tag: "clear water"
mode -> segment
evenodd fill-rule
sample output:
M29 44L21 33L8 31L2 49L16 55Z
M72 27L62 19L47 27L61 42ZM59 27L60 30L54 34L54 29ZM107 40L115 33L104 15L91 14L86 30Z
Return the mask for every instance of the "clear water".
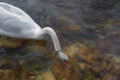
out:
M90 0L65 0L67 1L61 0L33 0L0 0L0 1L4 1L17 6L19 7L29 14L41 27L50 26L56 31L60 40L61 45L65 53L69 56L70 60L69 64L72 66L70 67L67 66L68 64L60 60L56 54L54 50L52 42L50 39L50 37L46 36L45 40L41 41L27 40L23 40L13 39L5 37L0 37L0 80L120 80L120 54L119 56L120 48L120 32L119 34L120 26L120 17L120 11L119 13L120 5L119 7L120 1L118 0L110 0L106 1L102 0L100 1L94 0L88 1Z

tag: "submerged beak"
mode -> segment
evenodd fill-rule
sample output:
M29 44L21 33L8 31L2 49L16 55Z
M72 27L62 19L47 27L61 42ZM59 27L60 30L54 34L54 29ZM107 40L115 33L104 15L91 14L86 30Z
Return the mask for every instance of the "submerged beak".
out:
M66 68L70 69L71 67L70 63L68 62L70 61L64 60L64 64Z
M70 67L71 69L71 65L69 63L69 59L67 55L66 55L61 51L59 51L58 54L61 59L62 61L63 59L63 63L65 67L69 69Z

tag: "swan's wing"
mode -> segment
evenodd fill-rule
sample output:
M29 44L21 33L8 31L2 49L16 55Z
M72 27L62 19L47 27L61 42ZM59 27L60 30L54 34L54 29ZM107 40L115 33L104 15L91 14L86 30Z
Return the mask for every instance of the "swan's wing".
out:
M18 8L6 3L0 2L0 34L3 35L19 37L24 37L22 38L27 37L29 37L31 34L31 36L34 35L35 32L33 32L38 30L36 29L42 29L26 14L25 12Z

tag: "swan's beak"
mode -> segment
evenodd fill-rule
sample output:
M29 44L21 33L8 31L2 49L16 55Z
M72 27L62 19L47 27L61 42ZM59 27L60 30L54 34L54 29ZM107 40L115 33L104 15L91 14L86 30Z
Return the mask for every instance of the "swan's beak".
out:
M70 69L71 67L70 63L69 62L69 61L64 60L64 64L67 69Z
M62 59L64 64L66 68L70 68L71 66L69 63L69 57L66 55L61 51L58 52L60 58Z

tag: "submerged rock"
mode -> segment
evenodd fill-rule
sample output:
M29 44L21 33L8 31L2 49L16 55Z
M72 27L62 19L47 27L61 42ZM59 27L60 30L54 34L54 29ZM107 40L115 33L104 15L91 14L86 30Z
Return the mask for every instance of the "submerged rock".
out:
M3 80L51 80L104 80L120 80L119 76L120 74L120 56L119 58L120 36L119 29L120 23L120 17L119 19L120 13L120 1L118 0L107 0L109 1L101 0L47 0L0 0L1 1L9 3L14 5L22 9L26 12L42 27L49 26L55 29L58 34L63 47L65 47L64 49L69 56L70 58L70 63L71 67L70 69L65 67L66 65L63 61L59 60L53 53L55 53L48 49L50 48L51 50L51 45L47 46L45 41L29 40L21 40L4 37L0 37L0 79ZM117 54L115 57L107 55L110 54Z
M7 79L10 75L14 76L9 79L10 80L15 80L16 77L19 76L17 79L21 78L19 79L26 78L24 79L28 80L27 74L36 74L47 69L52 62L53 58L53 56L49 51L46 46L46 41L38 40L24 40L11 38L3 36L1 36L0 39L0 45L1 53L0 51L1 56L0 61L0 71L1 69L0 74L4 74L3 75L3 77L0 78L3 80L5 75L9 75L5 79L9 80ZM22 75L22 73L24 73L25 71L25 75ZM31 80L30 77L29 80ZM0 75L1 77L2 75ZM22 77L23 76L25 77Z
M60 60L56 55L50 53L46 46L46 42L45 41L27 40L11 39L13 38L2 37L1 39L0 37L1 42L7 42L7 44L3 43L0 43L0 49L3 49L3 51L1 50L0 54L5 54L0 60L0 79L5 80L29 80L72 80L80 80L78 79L85 80L83 79L90 80L96 80L101 79L99 80L109 79L109 77L112 77L118 79L118 72L120 69L118 66L120 66L118 63L119 62L114 60L116 59L108 55L102 55L100 51L94 46L86 46L89 45L94 45L92 44L82 44L78 43L71 45L63 50L68 54L70 59L69 66L70 64L69 68L65 62ZM113 76L109 76L113 74L115 73L115 75ZM10 43L12 44L8 45L6 45ZM12 43L13 41L13 45ZM19 46L18 44L19 42ZM13 46L14 44L14 48Z

